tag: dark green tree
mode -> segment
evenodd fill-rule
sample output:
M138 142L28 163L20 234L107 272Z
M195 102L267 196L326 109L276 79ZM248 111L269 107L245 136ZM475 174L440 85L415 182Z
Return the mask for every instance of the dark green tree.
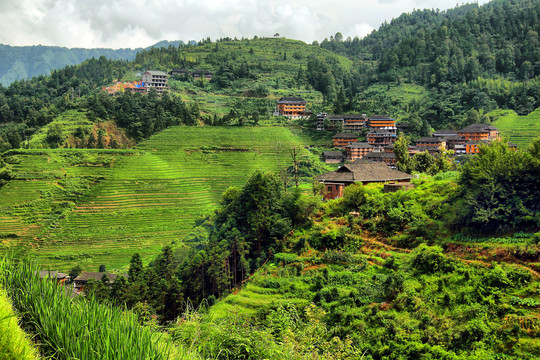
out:
M480 152L467 162L463 167L459 183L460 197L462 201L462 213L458 216L459 224L468 226L479 232L498 232L515 228L519 226L540 226L540 203L538 199L538 189L540 189L540 163L528 152L510 149L505 141L494 141L489 146L480 146Z
M130 264L128 272L128 278L129 282L133 283L139 280L141 277L143 273L143 265L141 257L139 253L134 253L130 261Z

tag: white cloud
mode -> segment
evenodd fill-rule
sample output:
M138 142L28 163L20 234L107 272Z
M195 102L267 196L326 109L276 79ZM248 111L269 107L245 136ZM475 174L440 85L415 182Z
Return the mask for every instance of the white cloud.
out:
M326 0L229 0L225 2L220 0L44 0L1 0L0 5L0 43L11 45L55 45L71 47L144 47L161 40L199 40L204 38L268 36L279 33L283 36L306 41L321 40L340 31L346 36L364 36L383 22L415 8L435 8L444 9L456 6L455 0L380 0L376 1L352 0L330 2Z

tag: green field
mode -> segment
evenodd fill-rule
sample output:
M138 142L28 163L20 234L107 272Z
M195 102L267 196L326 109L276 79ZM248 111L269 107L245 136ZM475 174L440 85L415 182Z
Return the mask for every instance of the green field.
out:
M510 141L516 144L520 148L525 149L533 139L540 136L540 108L539 108L525 116L519 116L512 110L498 110L491 112L488 114L491 118L495 118L493 125L499 129L502 135L508 137Z
M195 217L211 208L218 202L223 191L231 185L242 185L254 170L277 171L279 152L281 164L288 165L292 162L289 153L291 147L311 144L311 140L295 134L285 127L176 127L168 129L140 144L133 150L81 150L69 149L47 150L19 150L6 157L17 177L0 190L0 239L3 243L2 252L28 253L37 258L43 266L66 271L80 263L85 270L97 271L99 264L105 264L109 270L127 265L132 254L137 251L148 261L165 244L179 239L191 228Z

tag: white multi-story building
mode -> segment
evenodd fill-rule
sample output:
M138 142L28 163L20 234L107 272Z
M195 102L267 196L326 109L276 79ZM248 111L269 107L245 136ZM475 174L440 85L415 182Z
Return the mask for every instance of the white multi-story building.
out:
M155 88L158 93L162 92L169 89L168 84L168 74L164 72L160 71L146 71L142 76L142 81L147 89Z

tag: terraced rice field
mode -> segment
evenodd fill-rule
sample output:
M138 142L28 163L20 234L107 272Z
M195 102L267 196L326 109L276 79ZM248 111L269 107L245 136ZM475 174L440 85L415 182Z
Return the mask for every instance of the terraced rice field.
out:
M513 110L499 110L489 113L490 117L492 115L498 117L494 122L493 125L499 129L503 136L507 136L511 142L515 143L520 149L526 149L533 139L540 136L540 108L539 108L525 116L518 116Z
M279 152L281 164L289 165L291 161L288 153L292 146L301 146L311 141L293 134L289 129L282 127L258 127L254 128L226 127L175 127L164 131L131 150L21 150L9 160L18 176L0 191L0 241L4 241L0 252L12 251L32 254L46 267L67 271L78 263L86 270L95 271L101 263L109 269L126 267L133 252L138 252L148 261L158 252L163 244L178 240L192 227L194 218L211 209L218 202L223 191L233 185L241 186L256 169L277 171Z

